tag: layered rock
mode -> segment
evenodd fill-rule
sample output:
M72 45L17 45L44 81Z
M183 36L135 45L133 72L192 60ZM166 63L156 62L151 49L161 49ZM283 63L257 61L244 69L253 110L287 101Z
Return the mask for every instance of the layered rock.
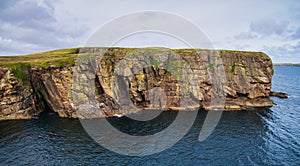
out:
M12 119L31 118L46 109L51 109L61 117L76 118L90 118L110 116L116 114L125 114L135 111L151 109L176 110L189 110L186 108L203 108L207 110L215 108L230 110L239 110L244 108L263 107L273 106L273 101L269 99L273 72L271 59L265 54L260 52L219 51L184 49L175 50L155 48L138 49L116 48L84 48L75 54L76 63L61 63L59 59L50 65L43 66L38 63L39 59L32 61L20 61L27 64L20 70L29 77L20 78L19 69L3 63L0 69L1 86L0 93L0 119ZM220 100L216 105L211 104L214 97ZM135 58L126 59L131 56Z
M29 86L22 86L19 81L15 78L13 73L9 70L6 68L0 68L0 80L1 78L0 87L0 100L1 98L0 107L0 119L27 119L39 114L39 113L44 110L40 109L35 108L35 96L33 92L33 89Z

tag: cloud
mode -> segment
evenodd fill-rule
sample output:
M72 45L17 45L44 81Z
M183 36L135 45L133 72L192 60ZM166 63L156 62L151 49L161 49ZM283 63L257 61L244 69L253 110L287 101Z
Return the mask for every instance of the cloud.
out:
M284 34L287 30L289 23L288 21L277 21L273 19L262 19L264 20L255 21L257 22L252 22L250 25L250 32L253 32L263 36L276 35L284 35Z
M289 37L294 40L300 39L300 27L296 28L295 27L294 33L293 31Z
M50 1L36 0L20 0L9 3L1 3L0 5L2 8L0 11L0 28L1 50L0 54L4 55L8 53L9 54L16 54L28 53L38 51L61 48L66 47L71 47L77 44L76 39L81 34L78 30L71 33L62 30L63 27L59 26L56 18L54 12L55 12L54 7Z
M258 35L255 34L251 32L240 32L239 34L235 36L235 39L246 40L251 39L258 38Z
M17 0L12 0L8 1L0 1L0 9L4 9L16 3Z
M277 21L273 19L264 19L256 21L250 23L248 31L244 32L240 32L239 34L235 36L235 39L247 40L252 39L259 39L272 36L278 36L283 38L287 37L291 30L289 28L289 21L284 21L286 20L281 21Z
M273 57L273 62L277 63L280 62L299 62L300 58L299 54L300 50L300 42L298 42L294 44L287 44L279 46L274 46L268 47L270 46L264 46L264 48L262 49L266 50L264 51Z
M7 21L13 23L20 23L20 26L27 26L36 21L37 20L45 24L45 20L53 22L54 21L52 15L53 8L50 4L46 4L42 5L42 3L39 3L34 1L22 0L23 1L18 1L8 7L1 10L0 12L1 16L1 20L5 22Z
M20 53L30 53L34 52L31 50L39 50L43 49L44 50L48 50L52 48L50 47L44 47L36 44L32 44L27 42L23 42L21 41L4 38L0 37L0 46L1 54L6 55L20 55Z
M0 55L22 54L61 48L70 47L82 46L89 36L104 24L119 16L137 11L150 10L164 11L180 15L188 19L201 29L208 37L217 49L244 49L256 51L268 51L270 56L276 60L278 54L293 57L300 57L295 52L289 50L296 50L297 43L300 39L300 4L296 1L275 1L271 2L267 1L252 0L246 1L231 0L221 5L217 0L207 1L196 1L192 0L188 3L180 1L176 2L169 0L159 1L133 0L128 2L116 0L105 1L93 0L86 1L78 0L12 0L10 1L0 1ZM185 47L166 39L161 40L152 37L142 38L143 43L157 43L154 45L171 45L175 47ZM139 45L140 39L136 37L125 42L133 45ZM168 26L168 20L164 21Z
M256 21L252 21L248 26L247 30L239 33L233 37L229 39L234 47L236 49L250 50L261 51L266 52L272 58L275 63L282 62L300 62L300 26L295 26L295 24L291 24L290 22L286 20L265 19L261 19Z

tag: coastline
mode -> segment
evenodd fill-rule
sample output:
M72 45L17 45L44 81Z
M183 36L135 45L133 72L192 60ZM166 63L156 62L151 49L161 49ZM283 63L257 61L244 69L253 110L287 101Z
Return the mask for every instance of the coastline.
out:
M71 118L83 118L106 117L116 114L125 114L133 112L130 108L124 108L120 112L118 102L112 94L124 90L118 86L111 90L111 84L114 78L113 74L117 63L121 63L125 56L132 52L137 55L148 54L152 56L156 56L159 60L151 60L151 65L135 74L130 72L132 67L135 62L130 62L122 72L132 77L128 83L130 91L130 98L127 102L133 102L138 110L159 108L159 105L151 104L151 99L149 98L150 90L160 87L164 92L166 96L165 110L189 110L192 105L195 108L202 108L206 110L216 109L231 110L240 110L245 108L266 107L271 107L275 103L270 99L273 71L273 67L271 59L265 54L261 52L255 52L228 50L182 49L151 48L114 48L77 48L58 50L15 57L0 57L1 74L1 104L0 102L1 114L0 119L29 119L40 114L46 107L57 113L60 117ZM171 50L185 60L193 70L197 85L194 90L188 82L185 91L176 79L176 72L181 72L185 65L176 59L169 59L165 60L163 57L168 57ZM96 71L96 78L94 70L89 67L93 66L88 62L74 65L79 58L85 58L92 53L102 52L100 51L107 50L101 63L103 71ZM210 77L221 83L222 79L226 79L224 105L211 105L212 95L215 94ZM95 97L99 103L94 105L85 104L81 102L90 100L87 94L94 92L92 86L82 87L74 83L96 79L95 85L97 90ZM186 108L179 105L184 96L187 98L186 103L189 103ZM159 61L169 64L166 69L159 69ZM216 71L220 70L219 66L224 66L222 77L213 74L218 74ZM215 56L213 51L217 51L222 58L221 63ZM79 113L74 110L79 107L85 108ZM157 91L155 98L161 98L160 91ZM79 99L81 103L75 103L73 99ZM77 73L79 77L74 77ZM173 70L173 74L169 72Z

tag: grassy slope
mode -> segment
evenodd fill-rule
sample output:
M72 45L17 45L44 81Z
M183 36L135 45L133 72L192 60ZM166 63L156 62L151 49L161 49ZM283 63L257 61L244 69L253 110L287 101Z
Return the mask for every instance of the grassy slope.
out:
M57 66L64 66L68 64L70 65L74 64L75 57L76 57L79 50L79 48L72 48L68 49L64 49L45 52L32 54L21 56L0 56L0 67L6 67L10 69L14 74L14 76L18 79L19 83L20 83L26 87L30 86L29 75L29 70L28 70L30 66L40 67Z
M69 49L64 49L56 50L45 52L31 54L19 56L0 56L0 67L7 67L12 68L15 66L20 64L41 67L47 67L51 65L58 66L63 66L67 64L74 64L74 60L77 56L77 53L79 53L80 48L67 48ZM171 49L176 52L180 52L183 54L187 51L205 50L207 49ZM220 53L230 52L234 53L236 52L245 53L249 53L249 51L226 50L225 50L220 50ZM124 52L125 51L129 49L136 49L134 48L125 48Z
M74 63L74 59L77 55L79 48L72 48L68 49L64 49L51 51L39 53L25 55L23 56L0 56L0 67L4 67L13 68L16 66L23 65L30 65L40 67L46 67L52 65L58 66L62 66L68 64L72 64Z
M59 67L68 65L72 65L75 63L75 59L78 55L80 48L70 48L64 49L56 50L45 52L30 54L21 56L0 56L0 67L6 67L10 69L14 74L24 85L28 83L29 77L28 69L30 66L37 67L45 67L54 66ZM171 49L174 51L181 54L183 56L188 53L200 50L207 50L205 49ZM221 55L228 52L233 53L251 53L248 51L226 50L219 50ZM137 49L135 48L118 48L115 50L108 50L113 51L117 53L119 51L124 52L122 51L127 51ZM159 47L152 47L153 51L157 50L157 51L161 52L163 48ZM262 57L267 55L260 53Z

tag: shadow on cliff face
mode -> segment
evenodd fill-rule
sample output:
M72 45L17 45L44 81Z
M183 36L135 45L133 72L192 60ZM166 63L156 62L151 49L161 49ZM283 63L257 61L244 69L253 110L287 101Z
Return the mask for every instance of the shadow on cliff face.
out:
M51 109L51 108L44 98L43 99L42 95L40 95L40 104L42 104L43 110L38 116L39 118L48 117L49 117L50 114L50 117L55 116L55 117L59 117L59 114Z

